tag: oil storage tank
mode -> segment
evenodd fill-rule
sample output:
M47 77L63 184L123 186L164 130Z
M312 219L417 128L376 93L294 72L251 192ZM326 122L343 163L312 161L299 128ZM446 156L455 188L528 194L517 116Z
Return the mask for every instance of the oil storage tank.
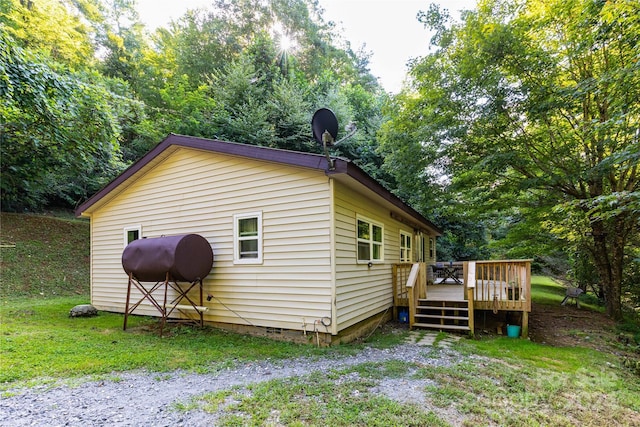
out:
M127 274L142 282L162 282L167 280L167 272L170 280L188 282L202 281L209 273L212 267L214 258L211 246L205 238L197 234L182 234L184 235L165 236L153 238L146 238L135 240L128 244L122 253L122 266Z

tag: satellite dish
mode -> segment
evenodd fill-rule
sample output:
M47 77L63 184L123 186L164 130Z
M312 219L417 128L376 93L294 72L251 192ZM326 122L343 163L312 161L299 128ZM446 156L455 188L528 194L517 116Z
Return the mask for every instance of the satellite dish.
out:
M341 142L349 138L354 135L357 129L355 123L349 123L344 129L349 133L337 142L338 122L334 113L330 110L326 108L321 108L314 113L311 123L313 135L317 142L322 145L327 160L328 170L335 170L334 161L330 156L328 148Z
M317 142L326 146L331 146L337 140L338 126L338 122L334 113L330 110L326 108L321 108L314 113L311 123L313 135Z

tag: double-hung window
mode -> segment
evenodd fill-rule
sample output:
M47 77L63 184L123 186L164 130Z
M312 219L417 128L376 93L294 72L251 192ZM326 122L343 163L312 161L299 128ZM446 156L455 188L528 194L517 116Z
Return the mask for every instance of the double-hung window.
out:
M406 263L410 263L412 260L412 253L411 244L412 238L412 234L404 231L400 231L400 262Z
M263 259L262 246L262 212L253 213L241 214L234 215L234 263L255 264L261 264Z
M384 233L383 226L362 218L357 218L357 260L365 262L376 261L383 261L384 248L383 241L383 235Z
M133 226L125 227L123 231L124 231L124 247L125 247L130 243L135 240L141 239L142 235L142 226L140 225L135 225L137 226Z

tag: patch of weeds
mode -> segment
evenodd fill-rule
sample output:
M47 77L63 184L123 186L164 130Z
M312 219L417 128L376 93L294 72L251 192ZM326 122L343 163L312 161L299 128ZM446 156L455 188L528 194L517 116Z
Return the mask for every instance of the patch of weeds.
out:
M618 337L618 343L640 353L640 321L639 323L636 313L632 315L626 315L622 323L618 324L616 328L619 334Z
M391 328L388 324L383 327L376 329L374 333L363 341L365 343L376 348L390 348L405 342L409 333L408 329L403 329Z
M65 383L68 384L72 382L82 384L87 381L100 382L109 382L118 383L124 381L123 377L117 374L111 373L106 374L97 374L91 375L87 377L72 377L65 380Z
M257 384L249 387L250 393L245 395L237 395L238 403L227 407L228 414L221 415L219 422L221 426L234 425L240 415L246 425L330 425L334 426L363 425L383 426L390 425L447 425L434 414L425 412L414 405L403 405L386 398L373 395L368 391L374 384L370 379L354 377L350 380L335 382L326 378L321 374L316 374L303 378L278 380Z
M187 412L201 408L197 401L191 400L192 401L184 402L176 402L172 403L171 407L176 411L181 412Z
M211 413L219 411L225 403L229 403L228 399L241 389L237 386L230 390L222 390L203 394L199 396L193 397L187 402L176 402L172 405L175 410L182 412L186 412L199 409Z
M224 424L219 424L222 426L226 425L229 426L242 426L253 425L255 424L250 424L246 418L238 414L230 414L226 419ZM279 425L277 424L271 423L267 425Z
M640 395L637 382L628 383L607 365L595 365L584 360L582 367L567 371L556 368L567 364L563 363L536 366L525 360L517 360L510 357L502 359L481 358L444 367L423 367L417 374L433 380L435 384L427 386L428 398L432 404L441 407L453 407L466 417L466 425L486 424L488 419L495 424L508 426L559 425L600 425L604 422L614 425L633 425L640 420L636 411L640 403ZM551 352L548 357L557 357Z
M197 409L207 412L212 413L222 410L224 406L228 406L234 403L238 403L237 397L235 397L246 393L241 386L235 386L228 390L220 390L207 393L198 396L192 397L189 402L178 402L173 405L177 410L186 412Z
M434 384L425 386L425 392L431 395L431 400L434 405L438 407L444 408L449 406L462 399L466 399L466 392L458 388L455 384L451 385Z
M415 364L397 360L390 360L392 361L380 362L372 362L364 363L346 369L339 372L355 372L359 373L361 377L373 379L392 378L400 378L406 376L408 372Z
M421 340L428 334L432 334L434 332L421 329L420 330L416 330L412 331L412 336L415 340L417 342ZM439 331L438 335L440 333Z
M235 368L238 364L238 359L231 359L225 360L217 361L206 366L201 367L201 369L195 369L195 373L213 373L229 369Z
M412 363L397 362L369 363L326 373L316 372L304 377L280 379L250 385L244 388L205 394L196 399L198 408L218 415L216 423L221 426L243 425L248 426L277 425L324 425L341 426L362 425L381 426L396 425L419 426L442 426L449 425L436 414L413 404L403 404L377 394L371 390L378 385L378 380L390 376L404 376L413 365ZM191 403L182 404L181 408L192 408Z
M39 388L45 391L53 388L57 386L61 383L60 379L49 377L40 377L40 378L25 380L18 381L11 383L6 383L0 382L0 390L6 391L11 389L28 388Z
M435 366L430 366L424 367L418 370L415 377L421 377L432 380L432 384L427 386L426 389L433 404L439 407L446 407L460 401L467 402L473 402L472 395L473 391L478 390L484 392L493 388L495 384L477 375L476 366L466 363L461 363L451 367Z
M207 412L214 412L219 410L223 405L233 403L228 400L235 395L232 390L222 390L219 391L208 393L198 398L200 405L201 409ZM239 387L235 387L236 392L241 389Z
M158 375L154 376L154 380L159 382L164 381L171 379L171 374L165 373L166 374Z
M579 338L585 341L589 341L593 339L592 338L590 334L585 332L581 330L569 330L567 334L572 337Z
M446 339L446 338L450 335L445 332L439 331L434 340L433 346L436 347L437 347L440 342Z

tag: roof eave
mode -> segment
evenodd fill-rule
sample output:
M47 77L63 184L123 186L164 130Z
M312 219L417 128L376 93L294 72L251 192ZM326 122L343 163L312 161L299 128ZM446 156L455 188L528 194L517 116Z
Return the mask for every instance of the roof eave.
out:
M174 146L209 151L259 160L268 161L325 171L328 176L335 174L346 174L366 187L416 220L440 235L442 231L432 223L372 178L352 162L342 159L334 159L334 169L329 169L326 157L318 154L295 152L291 151L216 140L212 140L196 137L173 134L169 134L164 140L159 143L145 155L133 164L117 177L88 199L75 210L75 216L90 216L93 206L141 170L168 149Z
M327 161L325 157L318 154L293 152L291 151L216 140L212 140L196 137L173 134L169 134L167 137L117 177L79 206L75 211L76 217L85 216L91 211L91 207L138 172L163 152L172 146L190 148L221 153L259 160L269 161L322 170L327 169Z
M355 164L352 162L341 160L336 160L334 163L335 169L327 172L328 175L340 173L344 173L360 183L373 192L402 211L409 216L414 218L417 222L421 223L422 227L430 229L439 236L443 234L442 230L418 212L412 208L370 176Z

